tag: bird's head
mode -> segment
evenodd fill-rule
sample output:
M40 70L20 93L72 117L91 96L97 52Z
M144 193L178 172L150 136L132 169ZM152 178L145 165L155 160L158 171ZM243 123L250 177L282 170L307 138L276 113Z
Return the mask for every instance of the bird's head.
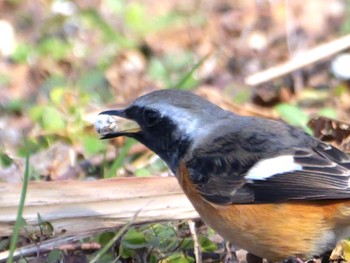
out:
M100 113L95 124L96 129L103 139L125 136L134 138L149 148L157 154L166 162L173 172L175 172L179 159L185 155L189 147L197 140L203 137L213 129L217 120L226 117L228 113L217 106L198 96L189 92L177 90L160 90L145 95L137 99L124 109L104 111Z

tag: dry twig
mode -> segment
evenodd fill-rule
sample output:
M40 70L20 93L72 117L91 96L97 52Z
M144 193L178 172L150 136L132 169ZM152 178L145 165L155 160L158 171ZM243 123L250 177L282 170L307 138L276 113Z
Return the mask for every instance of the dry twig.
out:
M195 258L197 263L202 263L202 257L200 245L198 239L196 232L195 223L193 220L189 220L188 223L190 231L194 244L194 252Z
M342 51L350 47L350 35L348 35L335 40L328 43L323 44L309 50L300 53L287 62L249 76L244 80L247 85L255 86L290 73L304 67L325 59Z

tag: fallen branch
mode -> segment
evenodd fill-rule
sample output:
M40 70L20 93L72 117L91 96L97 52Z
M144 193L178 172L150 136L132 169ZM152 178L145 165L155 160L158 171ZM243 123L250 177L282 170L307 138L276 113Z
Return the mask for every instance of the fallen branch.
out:
M304 67L312 64L319 61L323 60L344 50L350 48L350 35L348 35L332 41L321 45L301 53L294 57L290 60L282 64L268 69L254 74L249 76L244 80L247 85L255 86L290 73Z
M154 222L198 218L197 214L177 183L176 178L170 177L159 177L137 178L133 177L85 182L77 181L33 182L29 182L23 216L27 224L26 228L27 233L39 232L38 213L42 221L47 221L53 226L55 234L51 239L41 242L40 248L48 249L85 237L121 226L127 223L137 211L141 210L135 220L135 224ZM10 236L16 218L21 188L21 184L0 183L0 236ZM33 245L16 251L15 256L31 253L38 248ZM6 258L7 252L0 252L0 261Z

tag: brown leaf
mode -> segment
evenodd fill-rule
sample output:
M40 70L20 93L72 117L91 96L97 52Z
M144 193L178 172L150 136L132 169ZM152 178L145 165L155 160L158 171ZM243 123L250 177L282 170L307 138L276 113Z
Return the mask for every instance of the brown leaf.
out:
M348 123L332 119L320 116L319 117L315 117L309 120L308 125L314 132L314 136L324 141L336 144L341 149L347 152L350 152L350 124Z
M115 61L109 68L106 72L106 77L111 87L116 99L120 99L120 103L127 103L131 101L136 97L140 95L145 88L146 84L145 77L146 67L147 61L143 54L137 51L133 50L129 50L121 53L116 57Z

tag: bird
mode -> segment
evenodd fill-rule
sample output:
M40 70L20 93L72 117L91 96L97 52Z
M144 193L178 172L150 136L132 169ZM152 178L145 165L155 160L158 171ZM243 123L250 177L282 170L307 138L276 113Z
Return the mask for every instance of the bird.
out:
M305 260L332 250L336 246L337 242L350 236L350 157L339 149L319 140L300 129L289 125L281 121L251 116L241 116L225 110L203 98L188 91L172 89L164 89L151 92L139 97L125 108L101 112L96 120L95 127L102 140L122 136L134 138L158 155L167 165L176 177L184 192L205 223L232 244L271 262L279 262L288 257Z

